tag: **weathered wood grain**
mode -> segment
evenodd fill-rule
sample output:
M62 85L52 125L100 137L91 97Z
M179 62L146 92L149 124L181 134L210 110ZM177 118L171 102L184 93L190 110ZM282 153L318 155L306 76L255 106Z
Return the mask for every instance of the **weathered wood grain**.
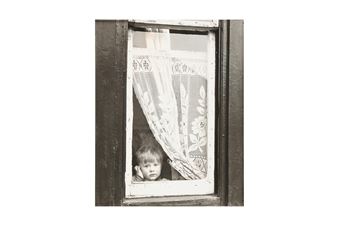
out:
M125 128L125 109L127 57L127 41L128 21L115 21L96 21L96 175L95 179L96 183L96 205L121 205L124 187L123 176L125 169L124 170Z
M243 20L231 20L229 23L229 83L228 124L228 183L228 205L235 206L240 206L244 205L244 195L243 158L243 49Z

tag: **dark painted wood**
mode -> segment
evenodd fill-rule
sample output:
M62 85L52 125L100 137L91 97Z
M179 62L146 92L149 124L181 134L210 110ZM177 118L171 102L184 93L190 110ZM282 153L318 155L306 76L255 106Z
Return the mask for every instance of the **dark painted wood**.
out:
M121 205L124 192L125 150L125 111L127 60L127 48L128 26L127 21L96 21L96 174L95 179L96 185L95 189L96 193L95 201L97 206Z
M228 112L228 205L235 206L240 206L244 205L244 190L243 163L243 20L231 20L229 23L229 71Z
M174 197L162 197L144 198L128 199L124 200L123 205L128 206L219 206L220 204L220 198L216 196L176 196Z
M216 181L217 193L220 198L221 205L227 205L228 171L228 154L227 150L228 126L227 128L228 122L227 120L228 118L228 67L228 22L224 20L219 21L218 50L218 57L217 67L218 67L216 83L217 90L216 91L216 101L217 99L216 108L217 113L216 118L216 151Z

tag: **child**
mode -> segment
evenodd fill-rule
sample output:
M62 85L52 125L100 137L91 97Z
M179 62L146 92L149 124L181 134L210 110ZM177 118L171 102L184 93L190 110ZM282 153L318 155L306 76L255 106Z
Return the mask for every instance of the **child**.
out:
M150 181L167 180L164 178L160 178L162 168L163 156L162 150L161 150L159 144L158 146L153 144L146 144L144 145L143 145L135 152L136 162L137 165L134 168L136 172L136 176L133 176L132 181Z

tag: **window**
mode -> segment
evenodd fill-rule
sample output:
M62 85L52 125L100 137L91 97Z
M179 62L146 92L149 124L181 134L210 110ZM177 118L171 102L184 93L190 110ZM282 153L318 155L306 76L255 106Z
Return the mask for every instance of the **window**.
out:
M242 52L243 48L242 21L151 21L96 21L96 205L105 205L243 205L243 137ZM161 176L156 175L156 182L145 179L135 180L137 163L133 158L137 150L144 145L145 140L156 144L160 147L165 159L162 164Z
M183 195L214 194L214 151L215 67L215 35L212 31L199 34L172 33L170 29L154 29L148 28L148 31L136 31L129 28L128 41L127 114L126 157L126 197ZM133 153L143 145L132 140L139 139L143 142L149 142L150 137L152 142L158 142L157 147L162 149L170 164L162 163L162 172L166 177L166 181L148 182L143 181L136 182L132 180L135 164L131 161ZM132 88L137 97L133 99ZM165 175L165 167L169 169ZM142 109L132 110L137 107Z

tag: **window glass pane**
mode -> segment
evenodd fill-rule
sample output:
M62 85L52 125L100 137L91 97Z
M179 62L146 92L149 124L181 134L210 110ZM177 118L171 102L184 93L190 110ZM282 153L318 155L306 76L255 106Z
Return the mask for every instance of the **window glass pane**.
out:
M134 99L134 115L133 140L134 159L133 163L134 171L134 176L140 175L139 180L153 180L144 176L148 172L143 167L151 164L142 162L145 156L150 157L159 155L154 151L159 148L164 157L156 157L168 159L173 164L170 166L164 161L159 162L164 168L160 177L153 176L159 179L163 178L170 179L204 179L207 175L208 165L207 142L208 144L207 129L207 55L208 35L172 34L167 30L161 30L157 32L134 32L133 48L144 47L144 50L136 51L133 58L134 88L136 95Z
M208 37L207 35L187 34L174 33L170 33L170 37L169 41L171 46L171 50L178 50L197 51L207 52ZM145 32L136 31L134 32L133 41L133 47L138 48L146 48L146 34L148 33L149 35L149 32ZM159 36L162 34L156 34Z
M134 31L130 40L128 58L130 62L128 69L132 82L132 99L133 119L132 130L132 145L130 153L132 160L127 160L127 178L128 176L126 191L127 195L144 196L211 194L214 189L214 136L214 91L214 60L215 52L213 34L194 34L172 33L168 30L162 29L149 29L149 31ZM164 181L175 189L163 190L161 183L156 181ZM137 186L140 184L147 186Z
M170 36L171 44L171 48L174 50L178 50L197 51L201 51L205 52L207 51L208 37L207 35L201 35L187 34L183 34L171 33Z

